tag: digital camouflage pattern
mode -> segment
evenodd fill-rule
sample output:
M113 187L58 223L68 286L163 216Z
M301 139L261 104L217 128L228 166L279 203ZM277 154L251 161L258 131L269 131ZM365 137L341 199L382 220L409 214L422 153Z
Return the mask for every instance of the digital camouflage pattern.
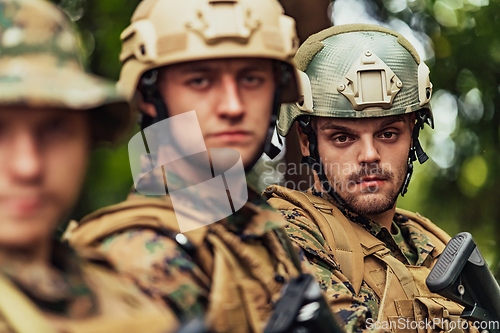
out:
M12 283L12 287L18 289L16 292L26 297L27 303L22 305L18 300L9 298L6 303L0 302L0 333L22 333L28 331L20 329L27 324L13 320L13 313L22 313L25 321L31 323L30 332L73 332L78 333L117 332L143 332L144 328L151 332L165 332L177 322L174 315L159 302L149 298L127 279L119 276L105 265L102 258L92 263L79 257L67 246L54 242L51 260L55 268L49 268L39 265L29 265L20 258L0 254L0 278L5 278ZM38 319L49 322L48 329L34 325ZM29 310L33 310L41 314L40 319L30 315Z
M250 331L250 326L261 332L272 311L272 303L278 299L284 283L298 273L276 236L275 231L282 228L285 222L282 216L275 210L255 191L249 188L249 200L239 211L222 220L202 228L184 233L190 241L189 246L183 245L177 241L178 230L163 226L160 230L146 226L125 227L104 238L87 242L106 256L117 270L133 278L138 286L150 295L163 298L182 322L204 315L208 316L211 328L216 332ZM81 220L81 224L66 234L71 245L79 247L78 240L85 233L97 228L106 228L105 223L111 223L115 210L112 206L96 212ZM230 261L214 240L214 236L223 242L235 260L237 268L243 271L242 281L235 281L238 273L221 270L225 266L218 263L220 253L226 262ZM169 196L147 196L133 192L129 195L128 202L146 199L163 201L167 206L171 204ZM251 311L254 323L250 325L244 324L238 313L232 318L231 311ZM242 283L248 298L243 301L238 296L242 291L230 286ZM229 290L225 296L214 290L221 281L229 281L221 288ZM308 271L308 266L303 259L303 270ZM127 224L140 224L128 220Z
M16 258L5 257L0 253L0 270L3 275L8 278L21 288L32 301L45 311L55 313L61 316L72 318L83 318L86 316L97 315L98 309L95 296L83 278L82 269L82 259L75 255L71 249L58 243L54 243L54 249L52 259L55 266L60 268L60 270L53 270L37 271L37 267L26 265L21 261L15 260Z
M301 209L297 209L287 210L280 211L288 222L285 229L290 238L303 249L306 257L311 264L313 270L332 307L333 312L337 314L347 332L360 332L370 331L365 325L368 318L376 320L380 307L380 299L374 291L363 280L359 293L356 293L351 283L345 276L335 259L326 251L329 247L319 228ZM390 231L376 223L352 212L339 205L336 201L326 194L311 188L308 192L318 197L326 199L335 206L352 222L360 225L371 234L383 242L390 251L391 255L407 265L422 266L427 266L431 264L434 258L430 255L435 246L427 236L404 216L396 213L394 217L393 223L400 231L402 237L394 237ZM372 330L378 330L374 326Z
M65 14L50 2L39 0L0 0L0 105L26 105L32 107L53 107L77 110L97 109L100 124L95 123L95 127L101 126L99 140L113 142L125 133L132 118L124 97L117 93L114 83L85 72L82 64L81 53L76 35Z

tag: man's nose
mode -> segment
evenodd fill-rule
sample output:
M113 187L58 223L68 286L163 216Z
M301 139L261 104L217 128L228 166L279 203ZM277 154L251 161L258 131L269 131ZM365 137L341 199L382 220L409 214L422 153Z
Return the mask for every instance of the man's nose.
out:
M10 173L17 181L28 182L33 182L38 180L41 174L42 166L41 152L40 152L38 144L33 136L27 133L23 133L16 136L10 150L11 154L7 157L8 161L6 161L10 167Z
M360 151L359 152L358 159L358 163L360 164L364 164L379 163L380 161L380 155L372 137L366 137L361 139Z
M220 116L233 118L242 116L244 112L243 102L241 99L237 78L230 75L226 75L222 77L219 102L217 110Z

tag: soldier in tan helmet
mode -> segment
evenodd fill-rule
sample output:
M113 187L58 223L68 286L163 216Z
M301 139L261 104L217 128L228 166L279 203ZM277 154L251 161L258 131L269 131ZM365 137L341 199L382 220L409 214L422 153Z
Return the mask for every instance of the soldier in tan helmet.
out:
M172 313L160 302L152 300L141 292L133 283L120 277L98 256L87 252L84 259L78 256L68 247L54 240L55 228L67 217L78 197L84 178L90 151L99 142L114 142L126 132L131 116L125 98L118 94L113 84L83 71L76 39L68 20L63 13L51 3L40 0L0 0L0 329L1 333L112 332L165 332L176 320Z
M421 215L395 208L398 194L405 195L411 177L414 161L425 162L427 157L419 143L419 131L426 123L433 127L430 105L432 86L429 79L429 70L410 43L401 35L388 29L369 25L355 24L333 27L312 36L300 47L295 58L299 69L305 72L310 80L309 89L305 91L302 103L283 107L279 116L278 129L283 136L288 134L294 122L297 122L304 162L315 171L316 184L305 193L277 186L269 187L266 191L271 205L281 211L288 221L286 230L290 238L304 250L327 297L334 312L338 314L346 331L380 330L398 332L439 332L468 326L469 323L459 318L462 311L461 306L428 290L425 279L450 238L445 232Z
M284 15L282 7L276 0L145 0L140 3L133 16L131 25L121 34L123 45L120 57L123 65L118 86L129 99L137 103L142 113L142 125L147 142L146 164L170 158L170 153L179 154L193 148L186 145L196 137L202 139L212 155L232 147L241 157L242 170L250 170L263 151L274 157L278 150L270 143L280 103L298 101L298 77L292 61L298 42L293 19ZM244 185L244 193L248 193L248 201L239 209L234 200L230 203L236 207L232 213L207 227L197 221L218 211L217 203L228 199L225 191L204 193L200 198L184 199L180 209L173 189L185 190L215 179L201 168L202 157L187 154L186 158L175 160L183 166L172 173L167 164L156 168L159 174L150 173L135 184L135 189L125 202L99 210L69 227L66 237L73 246L94 248L104 252L118 270L133 277L147 293L162 297L182 322L206 314L208 326L215 332L261 332L270 316L284 284L299 273L300 263L281 227L285 222L281 215L273 209L253 190ZM182 134L187 134L186 138L177 140L173 148L167 151L150 140L151 130L195 114L193 121L168 126L155 135L159 137L177 139ZM155 193L149 190L155 186L147 180L157 176L170 193ZM187 215L194 224L185 233L179 217ZM191 174L176 177L186 170L192 170ZM235 183L227 181L230 194ZM201 134L196 133L198 123Z

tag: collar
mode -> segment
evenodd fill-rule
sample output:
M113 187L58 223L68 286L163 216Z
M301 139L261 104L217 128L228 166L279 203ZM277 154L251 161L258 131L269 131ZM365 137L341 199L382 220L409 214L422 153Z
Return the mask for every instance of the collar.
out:
M7 277L40 308L46 311L54 313L63 314L75 318L87 316L90 313L94 313L97 309L96 299L89 287L84 280L84 276L81 269L82 261L71 248L64 244L54 241L52 247L51 262L45 265L41 264L32 264L26 263L14 257L4 257L0 252L0 273L2 273Z

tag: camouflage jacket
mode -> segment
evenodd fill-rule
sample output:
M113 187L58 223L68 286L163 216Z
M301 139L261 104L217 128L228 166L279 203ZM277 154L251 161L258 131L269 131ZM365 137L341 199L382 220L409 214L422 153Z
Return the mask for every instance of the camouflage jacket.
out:
M117 270L131 276L140 287L148 294L162 297L182 322L204 315L208 317L212 331L249 331L249 326L259 333L272 312L272 305L279 297L283 285L289 278L298 274L297 269L289 258L290 251L286 252L276 233L286 223L282 216L254 191L249 189L248 202L237 212L222 220L201 228L182 234L178 232L174 215L165 215L172 210L170 196L147 197L133 192L124 203L102 209L83 219L78 227L72 229L67 237L72 245L78 247L87 246L94 247L106 255ZM140 213L139 209L152 204L163 207L165 211L159 215L159 228L147 223L149 212ZM125 221L123 227L117 225L113 232L106 232L104 237L90 234L111 224L117 219ZM187 235L187 241L179 242L179 235ZM240 314L243 308L246 313L246 319Z
M343 271L336 258L329 254L331 249L321 230L308 213L298 206L285 194L279 194L280 187L273 186L267 189L265 193L270 198L269 203L274 206L279 208L283 206L283 199L289 202L288 208L280 211L288 222L285 228L290 238L303 249L306 257L311 263L321 287L325 292L333 310L338 316L347 332L355 332L376 330L381 328L366 324L377 321L377 315L381 306L380 290L376 291L368 285L364 277L358 291ZM334 206L352 223L359 225L370 234L383 243L393 257L409 267L429 267L434 261L434 257L438 251L434 251L435 245L416 223L401 214L396 213L393 220L393 232L398 230L397 235L376 223L352 212L337 204L333 198L314 189L309 189L307 193L316 197L325 199ZM444 246L442 242L438 241L440 248L440 252ZM424 281L416 281L416 283L425 286ZM458 305L452 304L455 309L459 311ZM444 238L449 237L443 232Z
M141 332L145 329L151 332L166 332L175 320L173 314L160 303L146 296L130 281L119 276L104 265L90 262L79 257L69 248L59 243L54 243L50 266L27 264L22 260L0 254L0 292L2 296L0 303L0 333L33 332L45 333L66 332L85 333L98 332Z

